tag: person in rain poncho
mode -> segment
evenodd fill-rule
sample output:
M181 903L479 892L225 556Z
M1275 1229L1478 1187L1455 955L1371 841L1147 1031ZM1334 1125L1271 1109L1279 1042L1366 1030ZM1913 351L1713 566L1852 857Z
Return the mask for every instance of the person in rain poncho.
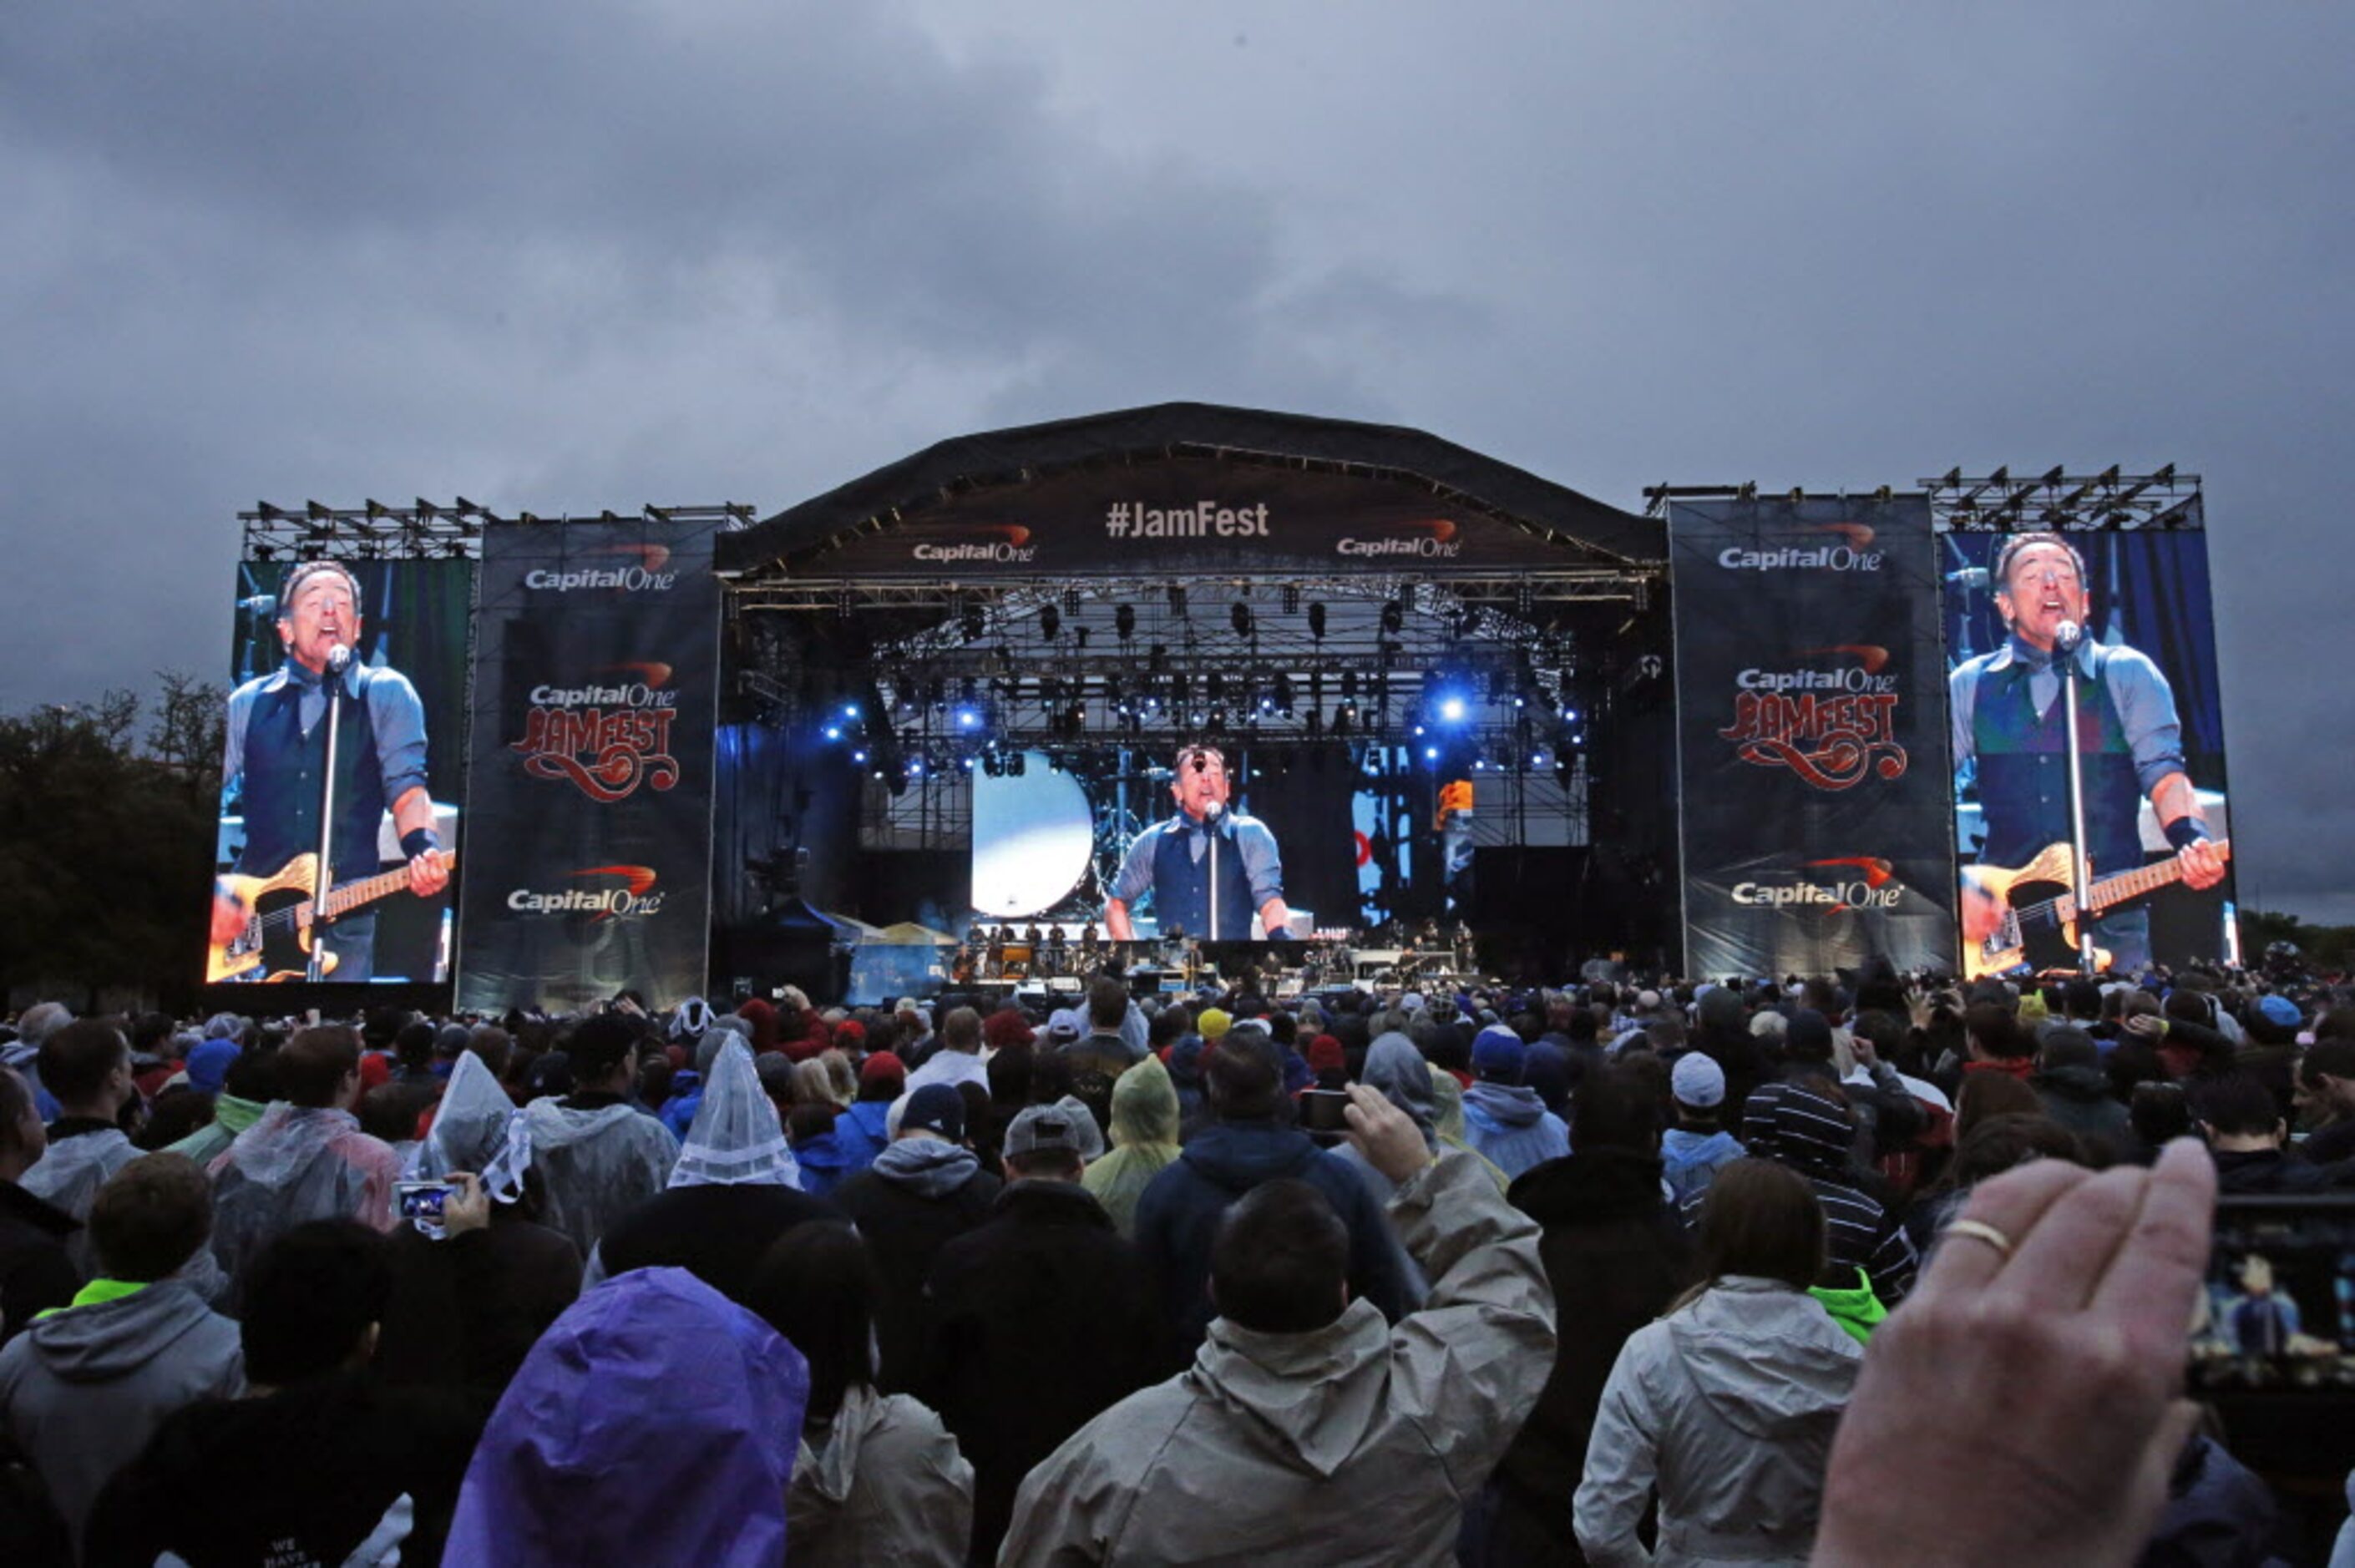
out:
M360 1095L359 1039L349 1028L323 1026L299 1031L278 1054L279 1091L286 1097L268 1107L209 1167L215 1186L214 1255L230 1282L224 1310L235 1302L246 1270L273 1238L309 1220L346 1218L388 1232L396 1222L392 1199L401 1163L392 1148L362 1131L352 1108Z
M1180 1155L1178 1138L1181 1116L1178 1094L1167 1069L1158 1059L1149 1055L1117 1077L1111 1091L1111 1152L1087 1166L1081 1182L1101 1202L1122 1237L1133 1237L1136 1203L1154 1177Z
M801 1568L890 1563L901 1568L952 1568L965 1562L973 1515L974 1471L935 1412L908 1394L880 1394L874 1386L873 1327L877 1282L864 1246L852 1226L832 1222L798 1227L772 1245L754 1275L750 1305L809 1360L810 1392L786 1501L789 1562Z
M106 1180L142 1153L115 1123L122 1107L136 1096L128 1041L110 1022L93 1019L70 1022L43 1042L37 1058L42 1085L58 1099L61 1114L48 1127L48 1151L22 1178L23 1189L79 1221L87 1221L96 1194ZM88 1277L97 1261L87 1231L77 1231L66 1239L67 1253L78 1272Z
M741 1039L730 1039L713 1058L710 1078L666 1190L628 1212L608 1230L591 1263L590 1282L649 1266L683 1266L732 1299L743 1301L753 1269L767 1248L783 1233L809 1219L840 1216L829 1203L801 1190L799 1171L773 1102L764 1092L751 1052Z
M1209 1274L1221 1311L1188 1372L1125 1399L1089 1423L1031 1472L1020 1489L1000 1560L1007 1563L1220 1562L1278 1564L1452 1563L1464 1512L1537 1397L1553 1360L1552 1297L1538 1256L1536 1224L1509 1208L1469 1156L1449 1151L1434 1161L1420 1131L1380 1095L1358 1085L1349 1089L1351 1139L1399 1192L1389 1216L1434 1285L1427 1307L1391 1325L1369 1300L1347 1298L1350 1237L1327 1199L1305 1182L1280 1179L1257 1185L1220 1217Z
M1626 1341L1604 1389L1572 1508L1576 1538L1591 1564L1806 1563L1813 1545L1832 1436L1856 1381L1865 1350L1806 1291L1823 1266L1826 1244L1823 1210L1802 1175L1768 1161L1746 1158L1722 1168L1704 1196L1699 1240L1706 1284ZM1657 1549L1646 1553L1636 1532L1655 1491L1658 1511Z
M771 1568L786 1559L785 1502L810 1388L805 1359L764 1322L681 1268L640 1269L589 1291L541 1338L494 1413L469 1464L443 1561L517 1568L626 1568L675 1563L708 1568Z
M581 1022L569 1042L567 1056L578 1088L562 1099L536 1099L525 1107L535 1162L547 1186L547 1223L567 1234L585 1255L591 1255L601 1236L626 1213L664 1188L677 1155L678 1143L657 1119L627 1102L634 1074L635 1027L623 1018L604 1014Z
M453 1235L406 1224L396 1231L389 1255L394 1287L384 1314L374 1366L389 1383L458 1387L471 1382L502 1384L538 1337L576 1298L581 1285L582 1257L568 1236L537 1221L540 1186L532 1174L528 1127L485 1059L470 1051L459 1057L430 1132L410 1160L409 1179L448 1181L458 1171L475 1175L491 1200L489 1224ZM491 1310L468 1311L468 1297Z

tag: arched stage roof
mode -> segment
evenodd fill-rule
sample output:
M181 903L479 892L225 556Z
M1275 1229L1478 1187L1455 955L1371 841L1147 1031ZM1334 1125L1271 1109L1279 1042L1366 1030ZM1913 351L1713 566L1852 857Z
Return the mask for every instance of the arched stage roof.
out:
M1319 471L1407 484L1578 555L1590 566L1645 566L1666 562L1665 523L1614 507L1419 429L1192 402L1174 402L951 438L718 540L718 568L729 575L795 567L858 534L915 521L967 495L1022 485L1071 471L1136 466L1165 460L1210 460L1241 466Z

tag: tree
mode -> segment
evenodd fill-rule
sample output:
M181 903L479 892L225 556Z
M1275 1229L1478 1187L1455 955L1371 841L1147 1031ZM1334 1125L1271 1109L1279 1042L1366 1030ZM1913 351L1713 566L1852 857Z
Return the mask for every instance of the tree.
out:
M10 894L0 905L0 984L84 1001L102 988L129 987L152 999L191 1000L201 971L207 906L217 832L218 769L225 697L218 686L165 673L155 720L141 744L137 694L111 690L95 704L47 706L0 719L0 883Z

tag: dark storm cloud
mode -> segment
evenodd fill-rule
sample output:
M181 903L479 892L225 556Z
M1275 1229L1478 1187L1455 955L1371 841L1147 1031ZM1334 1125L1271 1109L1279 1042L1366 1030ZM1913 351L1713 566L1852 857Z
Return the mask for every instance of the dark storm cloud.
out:
M2340 786L2351 719L2336 450L2349 426L2346 169L2355 150L2343 74L2355 30L2346 12L2194 5L1436 8L1361 5L902 5L18 6L0 34L0 148L12 223L0 411L16 592L0 627L0 706L14 708L218 662L237 507L271 500L469 496L542 511L729 498L776 508L954 432L1181 396L1413 423L1624 505L1658 480L1870 486L1945 469L2177 461L2207 473L2244 889L2254 902L2354 919L2355 799Z

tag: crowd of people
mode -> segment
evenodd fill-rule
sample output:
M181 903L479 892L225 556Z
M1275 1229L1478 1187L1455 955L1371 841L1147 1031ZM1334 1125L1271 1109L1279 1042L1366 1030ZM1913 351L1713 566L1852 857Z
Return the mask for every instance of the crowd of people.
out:
M0 1047L0 1561L15 1563L692 1563L2272 1562L2302 1551L2280 1499L2179 1395L2205 1281L2213 1194L2355 1191L2355 994L2312 980L2210 972L2041 985L1888 975L1508 991L1146 995L1104 975L1068 1008L962 996L823 1009L798 991L655 1012L633 995L579 1018L77 1018L54 1002L27 1008Z

